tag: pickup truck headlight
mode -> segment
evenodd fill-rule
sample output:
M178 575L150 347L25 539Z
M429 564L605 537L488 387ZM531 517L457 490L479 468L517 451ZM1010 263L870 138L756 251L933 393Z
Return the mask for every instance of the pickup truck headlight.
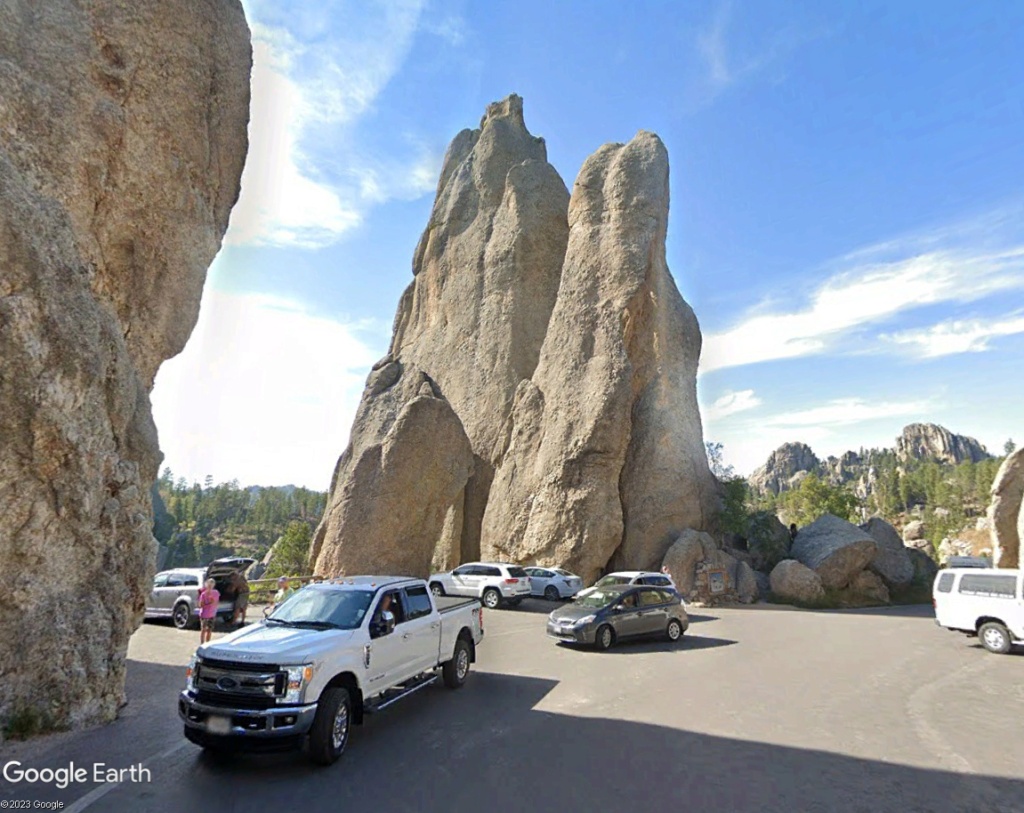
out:
M577 620L574 626L584 626L591 623L595 620L596 616L591 614Z
M195 683L199 660L193 655L186 669L186 690L191 691L195 691Z
M311 663L306 665L292 666L285 667L288 679L285 696L282 700L286 703L301 703L305 689L312 678L313 670Z

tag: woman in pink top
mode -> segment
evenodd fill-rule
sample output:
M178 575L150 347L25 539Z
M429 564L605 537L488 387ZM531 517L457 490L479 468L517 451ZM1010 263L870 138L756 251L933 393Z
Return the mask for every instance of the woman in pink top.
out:
M213 627L220 598L220 594L215 587L215 580L211 578L206 580L204 589L200 591L198 600L199 604L201 628L200 645L211 640Z

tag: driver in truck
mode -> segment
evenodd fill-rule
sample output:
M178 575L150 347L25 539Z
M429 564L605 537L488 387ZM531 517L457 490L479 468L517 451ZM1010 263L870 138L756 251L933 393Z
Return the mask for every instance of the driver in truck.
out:
M389 592L383 595L371 621L371 629L379 636L386 627L386 621L390 615L392 623L397 623L396 617L398 608L395 599L395 593Z

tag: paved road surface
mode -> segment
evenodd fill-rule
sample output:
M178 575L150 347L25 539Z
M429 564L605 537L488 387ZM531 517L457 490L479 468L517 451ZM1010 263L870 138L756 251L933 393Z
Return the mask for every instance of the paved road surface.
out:
M487 612L479 662L463 691L428 688L354 730L346 756L330 769L311 766L301 754L215 759L184 741L174 705L186 662L199 634L148 623L134 636L129 652L129 706L113 726L4 745L3 763L18 759L28 768L104 763L117 769L145 763L153 781L55 788L12 785L0 778L0 802L18 799L62 801L70 813L152 813L318 811L562 811L661 810L726 813L964 812L1024 812L1024 653L998 657L980 650L975 641L934 627L929 607L849 612L807 612L769 606L699 610L683 643L628 643L607 653L578 651L545 638L544 620L550 604L528 600L519 610Z

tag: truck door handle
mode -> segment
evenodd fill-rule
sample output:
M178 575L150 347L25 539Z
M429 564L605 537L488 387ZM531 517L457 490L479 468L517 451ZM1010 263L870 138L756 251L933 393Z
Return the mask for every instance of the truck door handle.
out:
M430 626L431 629L437 629L439 625L437 622L433 622Z
M410 634L408 633L404 633L402 636L403 640L407 640L410 638Z

